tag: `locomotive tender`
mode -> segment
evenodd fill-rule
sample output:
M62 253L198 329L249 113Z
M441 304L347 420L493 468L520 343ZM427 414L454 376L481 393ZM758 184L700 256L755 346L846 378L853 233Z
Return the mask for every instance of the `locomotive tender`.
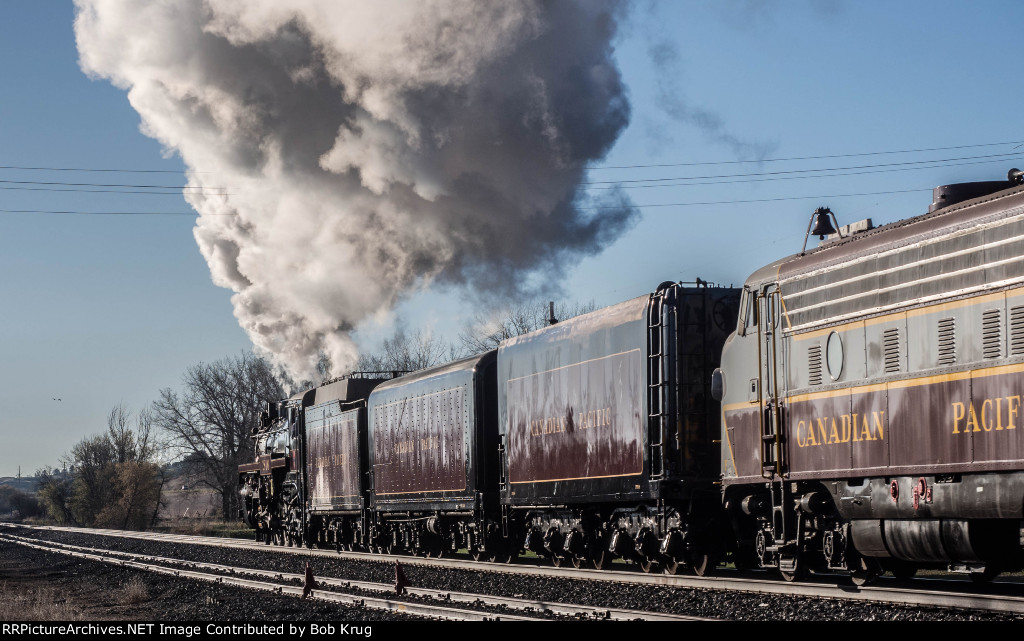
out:
M465 548L476 558L508 561L527 548L560 563L605 565L615 555L636 561L648 570L662 560L668 568L693 567L702 574L722 552L720 533L728 530L719 501L717 436L720 410L710 394L711 375L726 336L735 324L739 291L698 282L694 287L664 282L655 293L576 317L501 343L497 350L390 380L345 379L272 405L257 440L258 462L239 467L247 522L270 541L437 555Z
M246 521L270 542L438 555L465 548L474 558L507 561L526 549L560 564L604 566L616 556L643 567L706 574L719 562L775 569L790 581L808 570L841 571L863 584L886 570L906 577L921 567L952 567L981 580L1024 566L1024 442L1016 435L1024 420L1017 383L1024 368L1024 191L1017 170L1005 181L937 187L929 213L873 229L868 220L808 250L758 269L740 289L663 283L656 292L503 341L495 351L385 381L385 377L345 379L272 404L257 435L257 462L239 467Z

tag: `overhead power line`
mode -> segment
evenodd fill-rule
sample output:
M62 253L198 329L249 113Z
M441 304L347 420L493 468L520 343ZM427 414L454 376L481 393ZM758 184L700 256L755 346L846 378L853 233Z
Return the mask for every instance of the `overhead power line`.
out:
M65 210L26 210L0 209L0 213L5 214L36 214L41 215L45 214L64 215L103 216L184 216L199 217L201 214L194 212L118 212L96 211L92 212ZM233 216L238 214L230 213L232 214L203 214L203 216Z
M181 190L171 191L147 191L127 190L105 189L87 189L71 188L65 189L53 187L22 187L0 186L0 190L40 191L54 193L101 193L149 195L168 195L181 197L183 194ZM234 194L227 192L216 192L208 195L221 195L225 196Z
M13 165L0 165L0 169L34 171L51 171L74 172L93 172L126 173L161 174L175 174L179 175L185 172L181 170L134 169L102 168L48 167L40 167ZM195 172L198 173L210 173L208 172Z
M951 162L945 163L935 160L938 164L910 167L891 168L807 175L787 176L772 176L760 178L751 178L741 182L745 183L768 182L773 181L824 178L865 175L872 174L914 171L939 168L987 164L1000 161L998 159L967 162ZM678 187L700 186L726 184L736 184L737 181L731 178L697 182L670 182L642 185L614 183L608 186L588 187L590 191L621 189L627 190L653 188Z
M1021 154L1010 153L1006 154L997 154L917 161L908 161L902 162L813 169L800 169L765 172L749 172L733 174L717 174L694 176L607 181L591 181L580 183L586 185L623 184L640 183L652 183L682 180L683 181L731 178L748 178L762 176L778 176L796 174L807 174L834 171L850 171L854 170L899 167L932 163L943 163L986 159L990 160L1011 158L1020 156Z
M209 190L213 191L228 189L225 187L204 187L184 185L185 186L173 185L155 185L121 184L85 183L78 183L55 181L31 181L9 180L0 180L3 184L26 185L59 186L84 187L119 188L152 189L171 189L194 190Z
M941 151L1010 145L1023 145L1024 141L1010 141L1006 142L989 143L943 147L926 148L906 150L896 150L841 154L794 157L720 161L700 161L677 163L607 166L587 166L591 170L649 168L696 166L726 165L731 164L799 161L860 157Z
M931 189L911 189L904 190L843 194L805 196L797 196L741 200L728 200L693 202L662 203L656 204L638 204L615 206L601 206L581 207L580 210L602 210L634 208L643 209L669 207L678 207L735 204L745 204L797 200L822 200L838 198L899 194L921 192L931 192Z

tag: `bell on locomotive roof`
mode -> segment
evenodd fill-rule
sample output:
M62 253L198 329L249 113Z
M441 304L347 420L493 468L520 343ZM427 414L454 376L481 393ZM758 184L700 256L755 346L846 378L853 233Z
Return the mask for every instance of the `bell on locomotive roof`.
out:
M823 240L826 235L836 234L836 230L829 219L829 215L835 215L827 208L821 207L815 210L814 214L817 218L813 228L810 233L814 235L818 235L820 240Z
M836 221L834 213L828 207L819 207L813 213L809 222L807 235L805 233L805 242L801 254L806 250L807 241L810 235L816 235L823 241L826 235L836 234L838 223L834 226L832 222ZM813 222L813 230L811 227Z

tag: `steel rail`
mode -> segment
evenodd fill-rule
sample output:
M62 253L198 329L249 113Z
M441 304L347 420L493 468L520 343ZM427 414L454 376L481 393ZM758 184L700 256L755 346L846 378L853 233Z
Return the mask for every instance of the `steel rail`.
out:
M718 619L628 609L586 606L519 598L499 597L463 592L407 587L405 594L453 603L480 605L491 607L503 607L518 611L548 613L560 616L598 620L644 621L714 621ZM0 540L6 540L40 549L86 554L90 557L119 557L131 563L145 562L167 566L179 565L191 568L224 573L218 576L252 576L286 582L304 582L305 574L272 571L201 562L112 550L98 549L45 540L46 545L40 546L41 541L4 533L0 535ZM317 575L315 579L317 585L346 589L356 589L377 592L394 592L394 586L385 583L351 580ZM324 590L314 588L313 593L318 596L325 594ZM498 614L502 618L507 620L507 614ZM154 567L147 564L146 569Z
M352 606L436 619L458 621L542 621L546 618L472 610L397 600L352 595L336 592L317 590L311 598ZM163 566L122 559L116 560L104 555L55 548L22 541L15 541L5 536L0 536L0 540L7 540L12 543L48 552L67 555L94 561L115 564L130 568L184 578L273 592L279 594L302 597L303 587L216 574L209 574L190 570L176 569Z
M458 559L431 559L409 556L362 553L265 545L256 541L193 536L45 526L7 525L13 527L74 532L149 540L268 551L336 558L340 555L349 558L380 562L399 560L403 564L453 568L542 577L666 586L670 587L743 592L908 605L919 607L970 609L995 612L1024 613L1024 596L969 593L936 586L938 582L928 579L915 579L923 585L928 581L934 584L928 588L884 585L856 586L851 583L836 583L844 578L837 576L832 580L786 582L777 580L719 576L703 577L642 573L638 571L561 568L520 563L507 565ZM1008 585L997 581L993 586Z

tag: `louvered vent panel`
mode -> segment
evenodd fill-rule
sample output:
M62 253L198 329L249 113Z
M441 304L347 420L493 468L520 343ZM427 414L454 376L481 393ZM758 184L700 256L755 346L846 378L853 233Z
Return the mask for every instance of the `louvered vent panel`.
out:
M900 372L899 328L885 330L883 334L883 343L884 371L888 373Z
M987 359L993 359L998 358L1002 355L1001 342L1001 332L1002 326L1001 313L1001 309L990 309L983 312L982 323L982 329L983 357Z
M809 380L811 385L820 385L822 382L822 349L820 345L816 345L809 349L809 363L808 367L809 375Z
M955 318L947 318L938 320L938 365L949 365L956 362L955 339Z
M1024 306L1012 307L1010 313L1010 328L1009 332L1010 346L1010 355L1017 355L1024 354Z

